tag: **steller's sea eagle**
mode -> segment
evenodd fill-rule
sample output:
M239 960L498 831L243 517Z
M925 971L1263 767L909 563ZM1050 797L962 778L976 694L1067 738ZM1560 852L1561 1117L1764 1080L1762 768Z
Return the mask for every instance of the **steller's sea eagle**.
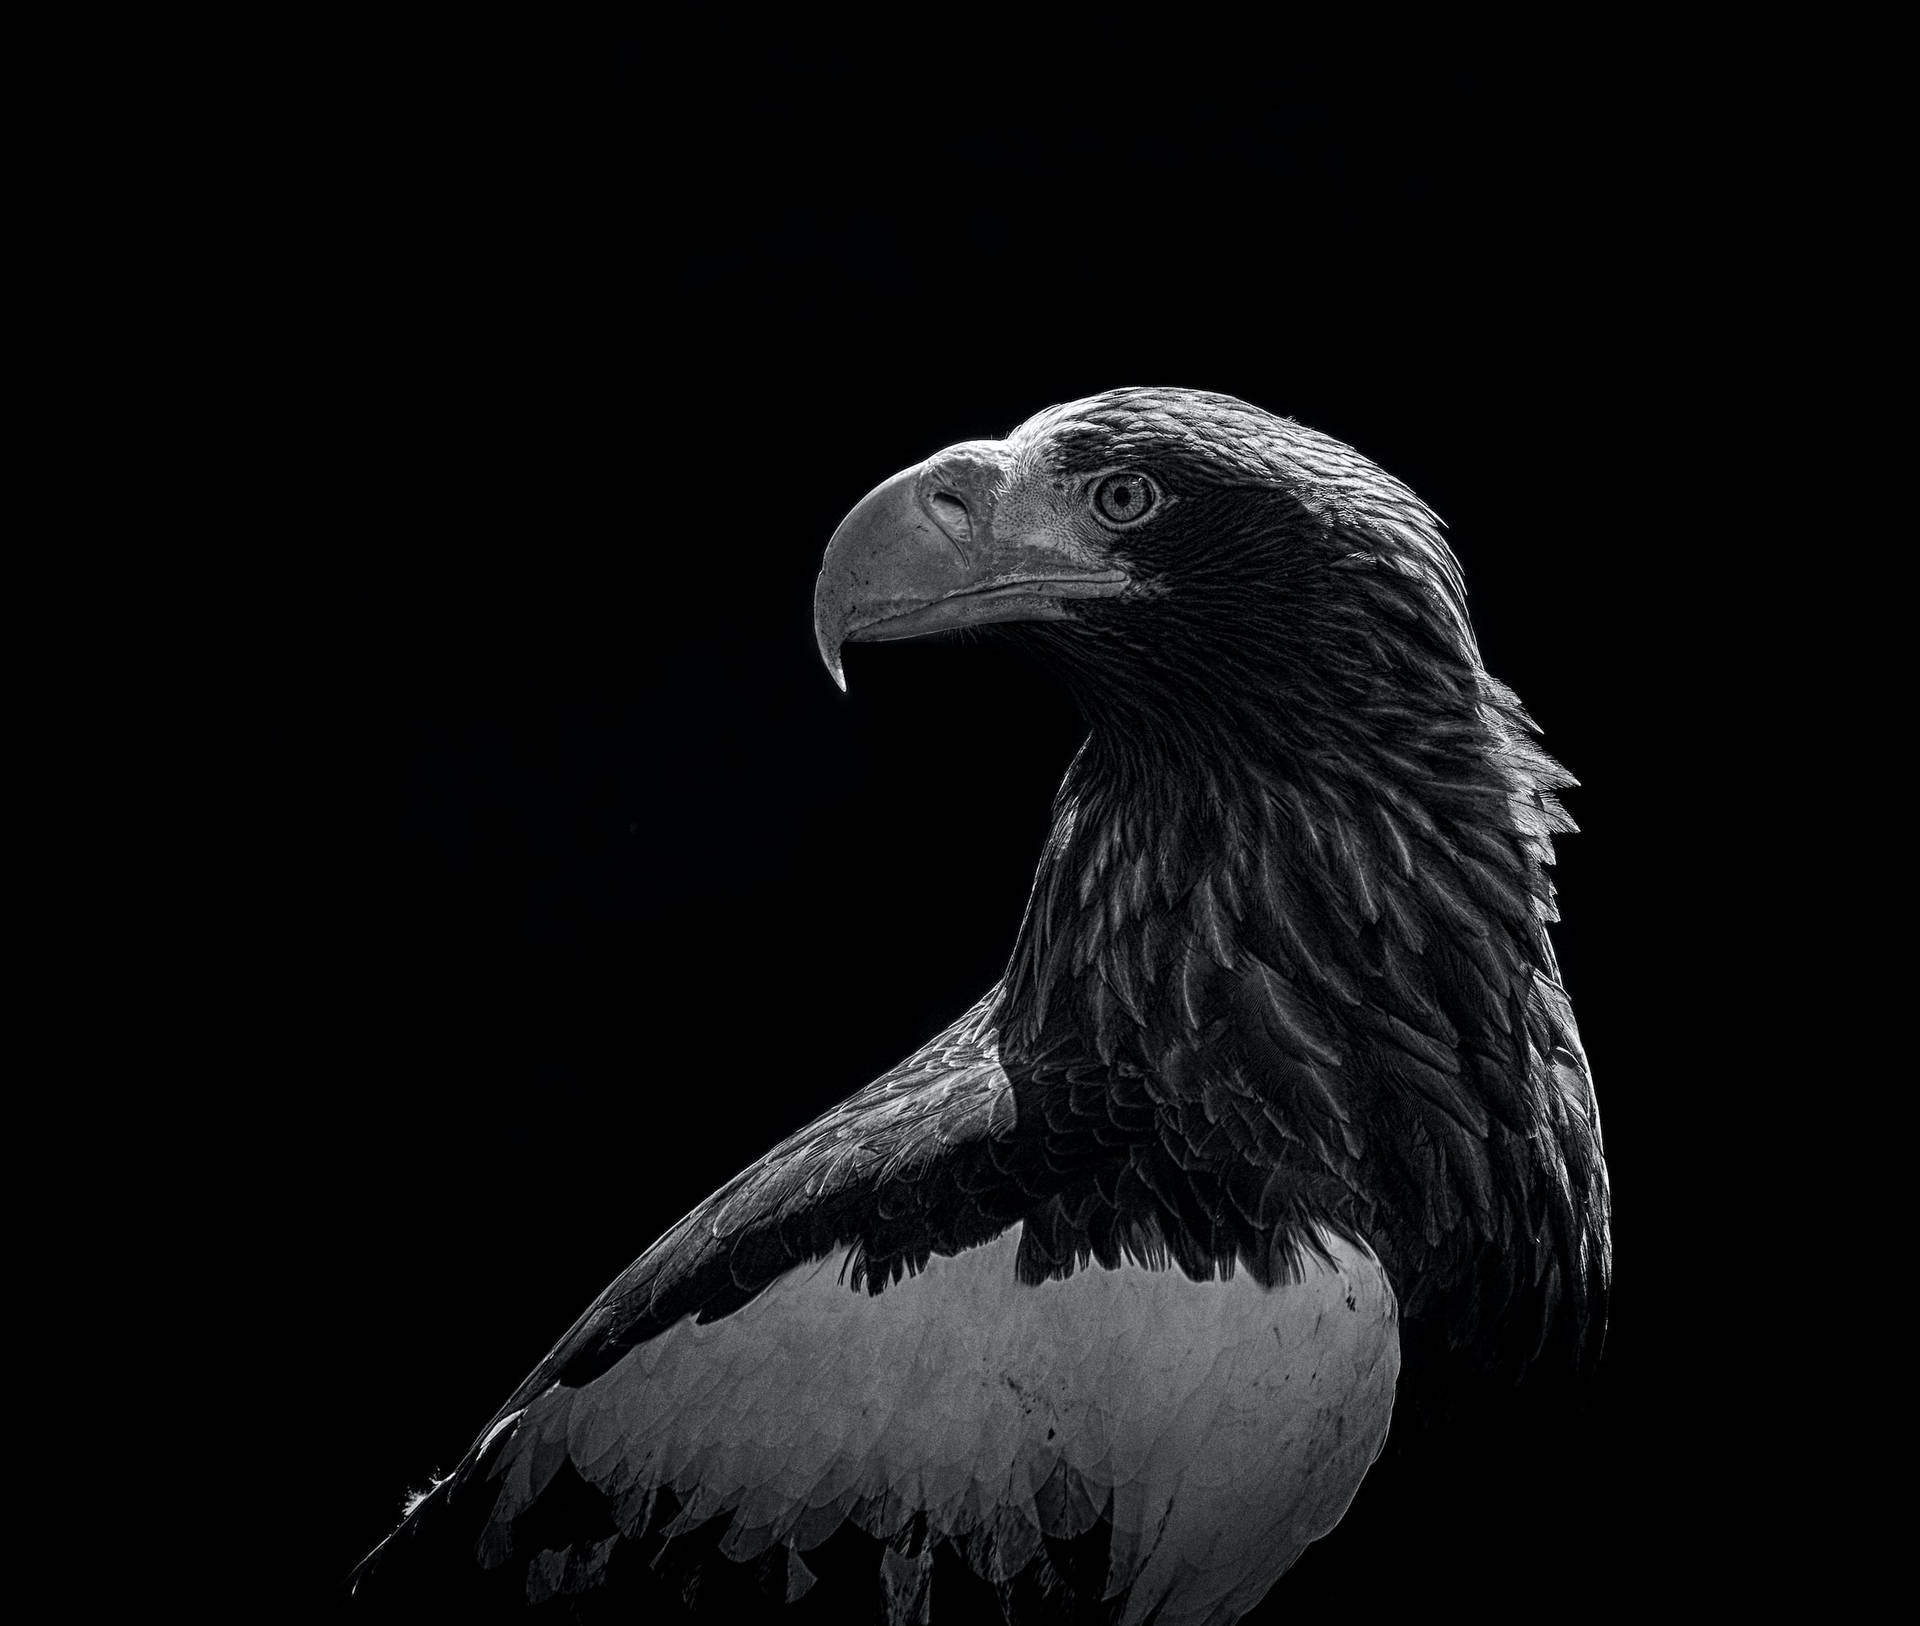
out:
M841 523L823 560L813 610L821 655L838 681L842 644L988 626L1022 642L1071 689L1086 717L1005 977L924 1048L771 1151L675 1225L607 1288L355 1576L356 1595L450 1617L489 1601L589 1610L616 1596L839 1620L939 1621L982 1602L1008 1618L1189 1626L1237 1620L1346 1509L1386 1437L1401 1371L1446 1362L1505 1381L1538 1364L1579 1371L1598 1353L1609 1276L1608 1189L1591 1079L1549 941L1551 833L1571 828L1554 796L1571 779L1538 749L1519 701L1482 669L1455 560L1417 497L1345 445L1227 396L1173 389L1121 389L1042 411L1004 440L955 445L879 485Z

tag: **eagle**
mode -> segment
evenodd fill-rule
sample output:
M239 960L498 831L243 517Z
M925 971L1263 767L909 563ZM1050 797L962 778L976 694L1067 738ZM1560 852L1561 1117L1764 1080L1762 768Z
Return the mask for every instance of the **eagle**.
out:
M1386 1439L1398 1394L1592 1368L1604 1333L1610 1265L1608 1186L1592 1079L1550 943L1552 835L1572 828L1556 797L1573 780L1543 752L1518 698L1484 670L1440 521L1411 491L1346 445L1235 398L1195 390L1123 388L1045 409L1003 439L956 444L876 486L832 535L812 606L820 656L844 689L844 645L986 629L1020 644L1075 697L1088 731L1063 783L1005 976L920 1050L770 1151L673 1226L602 1293L352 1578L357 1601L456 1618L494 1604L580 1614L621 1599L733 1618L1082 1620L1180 1626L1237 1621L1347 1509Z

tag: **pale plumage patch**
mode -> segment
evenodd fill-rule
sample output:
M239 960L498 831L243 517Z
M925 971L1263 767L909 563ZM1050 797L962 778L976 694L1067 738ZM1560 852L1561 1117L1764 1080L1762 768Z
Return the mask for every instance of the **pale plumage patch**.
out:
M1103 1518L1112 1526L1106 1597L1128 1596L1124 1623L1234 1620L1344 1511L1386 1436L1399 1361L1395 1300L1372 1254L1327 1233L1329 1265L1310 1260L1300 1282L1265 1289L1243 1268L1226 1280L1196 1282L1176 1270L1090 1267L1030 1286L1017 1280L1018 1228L955 1257L940 1257L877 1298L849 1286L844 1252L795 1268L742 1309L706 1325L686 1318L577 1390L556 1386L533 1400L491 1470L500 1487L482 1550L497 1563L513 1555L511 1529L565 1462L626 1511L622 1536L640 1535L663 1486L678 1499L677 1534L722 1519L721 1553L744 1564L783 1544L793 1585L810 1585L801 1556L849 1520L890 1545L874 1585L911 1618L926 1604L933 1543L948 1541L988 1583L1003 1586L1044 1552L1043 1537L1073 1538ZM584 1584L604 1554L542 1554L529 1577L542 1590L572 1576Z

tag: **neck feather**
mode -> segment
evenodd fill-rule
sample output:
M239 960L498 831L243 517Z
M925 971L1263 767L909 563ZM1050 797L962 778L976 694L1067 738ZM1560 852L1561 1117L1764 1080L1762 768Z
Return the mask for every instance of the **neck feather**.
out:
M1261 1202L1285 1223L1327 1222L1373 1246L1394 1273L1404 1310L1449 1318L1456 1343L1484 1341L1506 1290L1475 1275L1485 1249L1530 1242L1560 1278L1581 1274L1595 1220L1566 1189L1569 1157L1597 1164L1597 1144L1537 1155L1541 1141L1568 1133L1547 1057L1578 1040L1540 983L1558 993L1549 941L1551 833L1570 827L1552 793L1571 780L1531 743L1525 713L1466 653L1412 685L1294 674L1279 704L1249 686L1156 709L1146 696L1080 681L1093 730L1066 779L997 1012L1003 1060L1015 1077L1086 1079L1089 1067L1145 1082L1169 1122L1183 1123L1191 1157L1277 1168ZM1555 1186L1566 1210L1540 1223ZM1516 1254L1508 1278L1535 1269Z

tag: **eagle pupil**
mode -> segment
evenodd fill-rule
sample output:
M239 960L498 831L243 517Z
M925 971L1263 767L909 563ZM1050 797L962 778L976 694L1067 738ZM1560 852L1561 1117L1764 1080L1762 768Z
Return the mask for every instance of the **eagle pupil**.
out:
M1146 513L1151 507L1152 490L1145 480L1129 475L1116 474L1101 481L1094 491L1094 500L1101 515L1115 523L1130 522Z

